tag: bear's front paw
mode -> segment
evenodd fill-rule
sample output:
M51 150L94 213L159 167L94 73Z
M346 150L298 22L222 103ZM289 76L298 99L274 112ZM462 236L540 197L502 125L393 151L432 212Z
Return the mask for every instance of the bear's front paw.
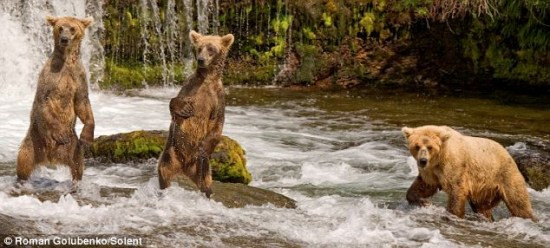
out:
M431 203L428 199L419 199L418 204L419 206L426 207L432 204Z
M195 112L195 102L190 99L185 99L175 98L171 100L170 105L170 111L173 117L177 118L181 118L185 119L189 118L193 116Z
M93 132L93 130L86 130L86 128L84 128L81 133L80 136L80 140L83 144L87 145L91 145L93 142L94 137Z
M207 198L211 198L210 197L212 194L213 193L211 188L208 188L204 190L204 192Z
M70 143L71 139L71 135L72 136L70 132L56 132L52 134L52 137L56 143L61 144L66 144Z

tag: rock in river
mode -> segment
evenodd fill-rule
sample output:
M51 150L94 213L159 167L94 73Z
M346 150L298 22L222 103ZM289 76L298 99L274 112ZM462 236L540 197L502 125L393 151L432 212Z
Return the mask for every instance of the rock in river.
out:
M529 149L524 143L518 143L513 146L507 148L514 159L520 171L526 180L527 183L534 189L539 191L548 188L550 185L550 152L544 147L537 147L530 144Z
M91 147L90 152L87 153L87 157L95 158L102 162L122 163L133 162L138 162L154 158L158 158L164 147L168 133L165 131L135 131L133 132L97 137ZM210 158L210 162L212 169L213 179L218 181L225 182L248 184L252 180L251 175L246 166L245 152L238 142L224 135Z

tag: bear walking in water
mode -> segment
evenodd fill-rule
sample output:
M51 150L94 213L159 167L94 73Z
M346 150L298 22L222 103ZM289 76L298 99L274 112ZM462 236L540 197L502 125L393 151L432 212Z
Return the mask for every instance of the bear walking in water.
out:
M448 194L448 211L464 219L466 201L468 201L473 211L482 214L492 221L492 209L497 206L500 201L504 201L512 216L535 219L524 179L520 173L515 162L506 150L497 142L483 138L465 136L446 126L424 126L416 128L403 128L402 131L407 139L410 152L417 161L419 172L418 176L408 190L406 198L410 204L423 205L428 203L428 198L435 194L438 190L442 190Z
M37 165L58 163L70 166L73 181L81 181L84 167L83 146L92 143L94 135L94 119L88 96L88 86L85 71L80 59L80 45L86 29L92 22L92 18L80 19L72 17L48 17L47 21L52 26L55 46L53 53L44 66L39 76L36 93L31 113L29 130L20 147L17 159L17 176L19 180L27 180ZM79 139L76 134L75 129L76 117L80 119L84 125Z
M197 52L197 68L195 73L189 77L177 96L170 101L170 111L172 119L165 147L159 159L158 172L160 188L164 189L170 186L170 181L175 175L182 173L189 177L208 198L212 194L211 185L212 181L209 157L221 139L225 111L224 92L221 79L227 53L234 40L233 35L229 34L222 37L218 36L207 36L191 31L190 36L191 41Z

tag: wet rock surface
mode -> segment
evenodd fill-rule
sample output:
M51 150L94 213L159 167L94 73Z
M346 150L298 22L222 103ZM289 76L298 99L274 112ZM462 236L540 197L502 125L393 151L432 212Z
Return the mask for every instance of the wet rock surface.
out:
M526 180L527 183L534 189L540 191L549 187L550 185L550 151L545 147L537 146L533 144L518 143L508 148L508 150L514 159L520 171Z
M137 163L146 161L153 158L157 159L164 148L168 132L156 130L147 131L141 130L127 133L123 133L97 137L91 147L90 151L86 153L86 157L95 159L102 163L126 163L133 162ZM225 182L249 184L252 179L251 175L246 166L245 152L238 142L224 135L221 140L210 157L210 162L214 180Z
M19 218L15 218L8 215L2 214L0 214L0 234L8 234L31 233L38 233L38 231L34 226L31 221L25 221Z

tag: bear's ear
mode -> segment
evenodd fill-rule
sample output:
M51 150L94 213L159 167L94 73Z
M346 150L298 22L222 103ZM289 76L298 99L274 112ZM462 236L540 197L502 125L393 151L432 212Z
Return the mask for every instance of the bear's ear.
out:
M93 23L93 18L91 17L87 17L89 18L82 19L79 21L83 24L84 28L88 27L89 26Z
M59 18L50 16L47 16L46 19L48 23L52 26L56 26L55 25Z
M404 127L403 126L402 130L401 130L404 135L407 139L411 136L414 130L412 128Z
M232 34L228 34L222 37L222 45L226 48L228 48L233 44L234 40L234 36Z
M452 133L452 129L446 126L443 126L442 129L439 134L439 138L440 138L443 144L445 142L451 137Z
M202 37L202 35L198 33L193 30L191 30L189 36L191 41L193 45L196 45L201 37Z

